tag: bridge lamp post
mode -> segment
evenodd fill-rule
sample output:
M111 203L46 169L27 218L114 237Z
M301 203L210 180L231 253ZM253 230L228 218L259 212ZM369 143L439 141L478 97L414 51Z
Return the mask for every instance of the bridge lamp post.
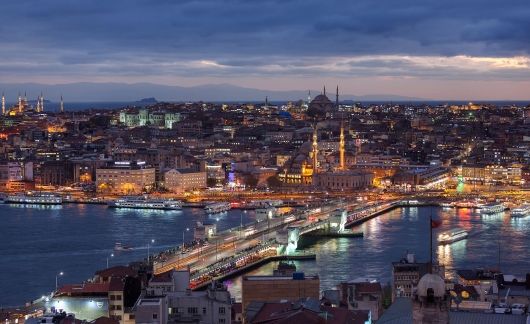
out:
M151 239L151 241L147 243L147 262L149 265L150 255L150 245L154 243L156 241L153 239Z
M59 276L63 276L65 274L62 271L58 273L57 273L55 277L56 281L55 279L55 291L57 291L58 287L58 278Z
M112 252L110 255L111 256L107 256L106 261L106 267L109 268L109 257L111 258L115 256L114 255Z
M184 251L185 236L185 232L189 231L189 228L186 228L186 230L182 232L182 242L183 240L182 245L182 251Z

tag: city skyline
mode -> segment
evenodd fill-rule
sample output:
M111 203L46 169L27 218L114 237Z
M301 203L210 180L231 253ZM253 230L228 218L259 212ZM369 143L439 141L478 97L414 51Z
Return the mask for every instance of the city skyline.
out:
M48 84L58 84L78 82L147 82L166 85L194 86L206 84L229 84L267 90L291 89L296 90L319 89L324 84L340 84L344 93L359 95L385 94L430 99L457 100L527 100L530 86L527 8L522 1L497 2L482 6L477 1L453 2L442 8L434 2L415 3L411 1L401 2L399 8L383 1L376 6L366 1L353 3L304 1L247 3L241 2L190 1L175 3L114 2L102 4L86 3L75 4L59 1L46 6L12 3L4 5L5 13L3 28L6 41L0 55L0 83L6 84L33 82Z

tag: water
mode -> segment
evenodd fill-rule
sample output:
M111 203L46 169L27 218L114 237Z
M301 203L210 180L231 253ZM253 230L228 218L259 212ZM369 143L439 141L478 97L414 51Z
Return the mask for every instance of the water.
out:
M498 267L499 241L501 248L501 269L504 273L524 276L530 269L530 258L527 257L530 250L530 217L512 220L508 213L484 217L470 209L449 209L421 207L397 209L368 221L352 230L364 232L364 238L352 238L322 239L303 250L317 254L316 261L295 261L297 269L309 275L318 273L321 283L321 290L335 288L340 282L361 278L369 278L376 279L385 284L390 282L392 269L391 262L396 262L403 258L406 251L415 253L417 262L426 262L429 258L429 225L431 212L442 220L442 225L433 232L435 238L439 232L459 227L467 230L470 234L469 238L443 247L434 246L434 257L446 266L446 275L453 278L455 269L485 267ZM241 292L241 277L226 281L231 291L239 301ZM277 264L271 263L251 272L250 274L270 275Z
M191 240L196 221L206 218L201 209L185 209L181 212L126 210L113 210L100 205L74 205L67 204L58 209L48 208L25 208L0 204L1 229L0 262L0 306L17 305L52 291L55 287L55 275L63 270L64 276L60 277L59 283L78 283L92 276L96 270L105 268L107 258L112 253L116 241L135 247L133 251L117 253L109 261L111 266L145 258L147 254L147 242L156 239L151 251L159 251L182 243L182 231L186 236L186 240ZM353 229L364 231L364 238L323 239L305 249L317 254L317 260L297 262L298 269L307 273L320 275L322 290L335 287L339 282L362 277L370 277L385 283L391 280L391 262L400 260L407 250L415 253L418 261L428 261L429 216L432 212L444 221L434 234L460 226L471 233L469 239L455 243L447 247L435 249L436 255L447 267L450 275L453 269L497 266L498 261L499 241L501 246L501 267L504 272L523 276L530 271L530 259L526 257L530 248L530 217L522 219L511 219L509 215L482 216L471 210L420 207L397 209L373 219ZM218 220L218 230L238 226L242 217L245 223L253 221L253 214L233 210ZM234 297L240 300L241 278L234 278L226 282ZM255 274L271 274L276 264L270 263L251 272Z
M182 211L154 211L109 209L103 205L86 205L66 204L62 206L25 208L21 206L0 205L1 228L0 263L0 306L18 305L55 290L55 276L62 271L64 275L59 278L59 283L79 283L93 276L94 272L105 267L108 257L110 266L147 258L147 243L154 239L155 243L149 248L151 252L160 251L181 244L183 231L187 242L193 240L193 229L198 221L208 218L201 209L192 209L186 208ZM220 217L217 223L219 231L240 225L241 218L244 223L252 222L253 213L247 213L237 210L233 210ZM131 251L115 253L113 249L117 241L135 248Z

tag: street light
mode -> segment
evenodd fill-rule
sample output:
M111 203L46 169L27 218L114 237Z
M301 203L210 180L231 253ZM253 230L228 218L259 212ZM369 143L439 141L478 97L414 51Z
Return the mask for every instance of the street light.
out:
M110 255L111 256L107 256L106 261L106 267L109 268L109 257L111 258L115 256L114 255L112 252Z
M63 276L65 274L62 271L56 274L55 287L55 291L57 291L58 287L58 278L59 276Z
M183 231L182 234L182 242L183 240L182 245L182 251L184 251L185 236L185 232L189 231L189 228L186 228L186 231Z
M152 244L156 241L153 239L151 239L151 241L147 243L147 262L149 265L150 253L150 244Z

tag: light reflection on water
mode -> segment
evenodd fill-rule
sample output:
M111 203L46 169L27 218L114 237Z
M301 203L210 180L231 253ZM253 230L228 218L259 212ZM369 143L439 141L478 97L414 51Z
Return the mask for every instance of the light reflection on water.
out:
M497 267L499 259L499 241L501 269L506 273L524 276L526 272L530 272L530 259L525 257L530 247L530 217L519 219L512 219L507 212L496 215L480 215L479 210L465 209L449 209L422 207L395 210L370 220L352 229L364 232L364 238L346 239L323 239L304 250L318 254L316 261L295 262L299 270L307 273L320 275L322 290L334 288L338 283L362 277L378 279L383 283L389 282L391 275L391 262L399 261L407 251L415 253L417 261L426 262L429 257L429 234L430 214L442 220L441 226L433 231L434 239L441 232L461 227L470 233L469 238L441 247L434 241L434 257L446 266L447 277L453 278L455 269L485 267ZM241 278L232 278L230 289L237 299L240 298ZM271 274L277 263L272 263L250 272L254 274Z

